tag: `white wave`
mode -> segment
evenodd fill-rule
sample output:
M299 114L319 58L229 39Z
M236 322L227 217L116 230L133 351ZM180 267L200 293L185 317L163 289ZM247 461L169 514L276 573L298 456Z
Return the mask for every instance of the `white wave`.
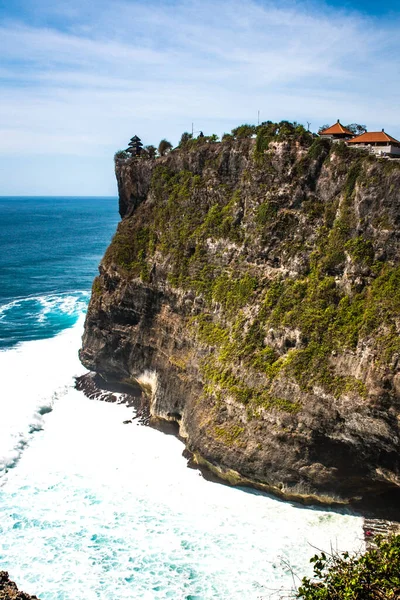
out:
M39 319L43 321L49 313L57 311L69 315L80 313L86 306L90 293L85 291L70 292L22 297L13 300L0 306L0 320L4 319L9 312L16 308L26 308L26 305L37 305L36 311L39 315Z
M8 468L15 464L30 439L33 432L41 429L43 425L43 415L50 411L58 396L66 391L73 381L73 375L83 373L84 369L79 362L77 355L83 323L83 315L74 327L66 330L51 339L25 342L12 349L0 351L1 390L0 395L0 476Z
M55 410L48 415L45 429L36 435L15 469L10 472L7 483L0 490L0 518L3 549L0 561L23 589L45 600L56 599L94 600L102 598L165 600L190 598L228 600L253 600L270 597L271 591L291 589L292 584L291 568L300 576L310 572L309 559L317 547L325 550L362 548L361 519L353 516L297 507L257 493L249 493L205 481L198 472L187 468L182 453L183 446L177 439L146 427L122 424L132 412L127 407L87 400L81 393L72 389L57 402Z
M47 314L56 310L68 315L72 315L82 311L82 309L86 306L89 295L89 292L82 292L77 295L66 294L62 295L52 295L43 297L39 300L42 307L42 317L45 317Z
M0 354L2 380L0 432L3 466L17 462L4 478L0 491L0 564L23 589L45 600L147 599L152 600L183 599L258 600L269 598L272 592L288 590L292 585L291 568L300 576L310 572L309 558L315 547L326 550L362 548L362 520L355 516L302 508L256 493L249 493L205 481L198 472L187 468L179 440L146 427L122 423L132 417L132 408L90 400L73 388L73 376L83 372L77 357L82 327L82 317L77 325L51 339L24 343L17 348Z
M13 308L19 304L17 303L19 303L25 299L16 299L0 306L0 318L2 318L4 316L5 312Z

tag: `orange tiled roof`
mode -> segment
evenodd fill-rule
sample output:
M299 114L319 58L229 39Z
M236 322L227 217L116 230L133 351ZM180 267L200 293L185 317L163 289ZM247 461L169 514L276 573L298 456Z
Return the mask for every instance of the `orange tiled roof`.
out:
M348 143L361 143L359 144L370 143L384 142L386 143L390 142L400 144L400 142L391 136L386 133L382 130L381 132L367 132L353 139L348 141Z
M341 124L339 120L335 124L319 133L321 135L332 135L343 134L350 135L350 136L354 135L350 130L346 128Z

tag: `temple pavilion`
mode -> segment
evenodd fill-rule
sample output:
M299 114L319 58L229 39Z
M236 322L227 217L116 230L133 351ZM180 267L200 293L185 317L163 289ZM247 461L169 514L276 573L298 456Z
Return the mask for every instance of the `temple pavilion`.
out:
M356 147L368 149L370 152L380 156L385 156L400 157L400 142L388 134L382 128L382 132L367 132L352 139L347 142L350 147Z
M351 139L355 134L341 124L339 118L335 124L319 132L320 136L327 139L336 140L340 141L341 140L345 141Z

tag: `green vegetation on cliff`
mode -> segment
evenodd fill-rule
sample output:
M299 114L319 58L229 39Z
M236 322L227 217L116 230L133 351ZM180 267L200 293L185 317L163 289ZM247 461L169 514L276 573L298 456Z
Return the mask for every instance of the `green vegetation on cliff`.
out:
M191 451L231 482L245 481L292 499L350 502L385 494L392 500L399 487L400 299L400 161L380 159L352 148L316 138L299 125L284 123L241 126L221 140L183 136L179 147L154 160L115 160L122 220L100 267L100 274L94 283L80 356L86 367L113 381L131 380L148 371L158 380L150 400L153 417L177 421Z
M359 214L357 191L382 184L397 167L338 144L331 146L326 140L314 139L301 125L284 122L277 124L268 122L256 127L243 124L219 144L210 144L210 140L185 138L177 152L189 152L197 148L204 164L201 174L187 168L175 170L173 160L157 164L151 173L150 200L133 218L122 222L106 256L106 261L115 263L129 275L150 283L155 256L164 258L169 286L197 293L203 301L202 315L191 320L191 330L210 351L201 368L207 391L217 397L223 392L248 405L250 415L262 407L274 407L291 412L299 409L298 403L276 396L274 381L284 377L297 383L303 391L311 391L317 387L336 397L346 394L368 395L365 383L351 374L338 372L333 359L339 354L351 353L366 343L384 367L389 367L400 351L398 320L400 305L400 266L377 255L377 246L373 228ZM233 143L247 144L247 165L236 185L220 176L226 153ZM317 187L321 175L337 188L334 193L321 197ZM276 146L284 151L283 171L274 154ZM389 213L379 215L391 227Z

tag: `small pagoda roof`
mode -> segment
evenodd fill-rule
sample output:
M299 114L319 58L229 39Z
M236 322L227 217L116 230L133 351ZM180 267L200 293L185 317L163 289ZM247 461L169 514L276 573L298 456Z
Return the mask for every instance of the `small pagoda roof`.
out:
M368 143L387 143L385 144L391 143L400 144L400 142L388 134L383 130L379 132L367 132L354 138L354 139L348 141L349 144L357 143L361 144Z
M341 124L339 120L335 123L335 124L326 129L319 132L319 135L347 135L352 136L355 134Z
M130 142L134 142L141 141L139 137L137 135L133 136L130 140Z

